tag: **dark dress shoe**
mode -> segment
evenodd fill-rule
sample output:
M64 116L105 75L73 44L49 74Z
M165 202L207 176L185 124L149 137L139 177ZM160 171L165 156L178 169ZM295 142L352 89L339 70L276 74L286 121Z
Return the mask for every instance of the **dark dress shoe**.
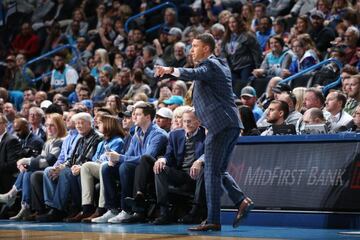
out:
M200 225L192 227L191 227L187 230L192 231L221 231L221 225L219 224L215 224L207 223L207 221L203 221Z
M58 222L62 221L65 215L65 213L56 209L52 209L46 214L40 215L36 217L36 220L40 222Z
M143 213L141 213L135 212L130 218L126 219L123 220L122 223L141 223L146 222L145 214Z
M103 215L99 210L97 210L90 216L82 219L81 222L86 223L91 223L91 220L95 218L99 217Z
M154 225L167 225L171 223L171 219L169 215L161 215L160 217L156 218L153 222Z
M233 227L235 228L239 226L242 219L246 218L248 214L254 206L254 204L252 200L250 198L246 197L241 203L238 209L238 211L233 222Z
M88 213L81 212L79 213L75 216L71 218L68 218L64 219L64 222L74 223L75 222L81 222L82 220L82 219L90 217L92 214L92 212Z
M34 212L36 213L33 213L28 216L23 218L24 221L35 221L37 216L39 216L38 212Z

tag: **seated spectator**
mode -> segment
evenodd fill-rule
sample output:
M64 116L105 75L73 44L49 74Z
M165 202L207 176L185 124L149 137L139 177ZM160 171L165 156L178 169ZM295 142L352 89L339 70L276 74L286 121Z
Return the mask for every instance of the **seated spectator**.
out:
M64 139L63 144L62 142L60 153L57 159L52 168L49 168L48 172L54 172L58 171L60 167L71 155L71 151L76 144L80 136L77 131L75 127L75 123L72 119L72 116L80 112L75 109L71 109L68 113L66 119L65 119L67 131L67 135ZM32 216L27 219L34 220L39 215L46 213L47 209L45 208L44 197L44 193L43 180L44 170L34 171L30 178L31 186L31 207L35 212ZM45 184L49 184L49 182L44 182Z
M295 110L296 103L296 99L295 95L289 92L284 92L280 94L278 98L279 101L283 101L287 103L289 108L289 114L285 121L286 124L291 124L295 126L298 121L302 116L303 115L299 112Z
M268 123L272 124L268 129L261 133L261 136L267 136L274 135L274 133L272 127L274 125L286 125L285 121L288 116L289 112L289 108L286 102L281 101L277 100L273 100L269 105L266 119Z
M20 53L25 55L26 57L30 59L36 57L39 51L40 47L40 41L38 36L34 33L33 32L32 28L29 22L26 22L22 24L21 28L21 32L17 35L15 37L11 44L12 47L15 53L16 54Z
M357 53L359 46L360 32L358 28L354 26L350 26L346 31L344 35L344 43L346 46L345 50L346 56L346 63L352 65L352 66L356 66L360 58L360 56L357 55Z
M238 107L239 109L240 117L243 124L244 129L241 129L241 136L250 136L259 135L260 133L257 127L255 119L253 113L249 107L244 105L242 105Z
M108 51L104 49L100 48L99 48L95 50L94 59L95 66L92 68L91 69L90 75L94 77L96 81L97 84L100 70L105 69L112 72L113 70L110 63L108 53Z
M352 129L353 125L353 118L348 113L343 110L344 107L346 102L346 98L344 94L338 91L333 91L328 94L326 98L325 105L326 103L326 110L331 114L325 119L329 122L330 126L330 130L333 132L345 131L349 129Z
M242 104L243 104L251 109L254 115L255 121L259 120L261 117L263 113L263 112L258 106L256 103L257 99L256 94L256 92L254 88L250 86L249 86L242 88L240 97Z
M306 134L305 128L306 126L307 125L322 124L326 124L326 120L325 118L322 110L314 107L315 108L311 108L305 111L303 117L299 119L299 120L296 125L296 128L297 134Z
M133 196L133 193L142 194L146 193L145 189L148 182L148 177L153 176L152 171L153 165L157 157L164 154L167 141L167 133L152 122L155 116L155 109L150 103L137 103L134 108L134 117L135 125L138 127L131 141L129 148L125 154L119 154L113 151L107 153L108 160L108 165L104 165L102 169L102 173L105 189L105 206L108 210L104 215L98 218L92 219L92 222L99 223L109 222L112 223L122 223L126 222L133 217L131 206L125 203L125 198ZM116 196L116 188L113 183L120 179L121 189L121 207L122 211L118 213L119 202Z
M43 121L45 117L45 113L44 112L41 108L37 107L31 107L29 111L29 120L30 128L31 132L38 136L44 141L46 141L46 135L45 128L43 125Z
M329 43L335 39L335 32L329 27L324 26L325 14L320 11L316 10L316 11L311 12L311 18L312 30L309 32L311 37L315 43L317 49L321 54L324 57L328 48L332 45Z
M183 67L186 63L186 48L185 50L186 45L182 42L181 41L176 43L175 42L174 49L174 59L173 57L172 62L169 63L169 66L179 67Z
M155 121L158 126L163 129L167 132L170 132L172 123L173 113L169 108L164 107L162 108L161 108L156 112Z
M46 123L47 140L40 155L36 156L29 157L23 158L17 161L17 167L20 172L15 183L12 188L8 193L0 195L0 202L4 202L8 205L12 205L15 201L17 193L21 190L22 194L21 209L17 215L9 219L11 220L19 221L24 220L31 215L30 206L31 205L30 198L31 191L30 184L30 178L33 172L40 169L44 169L45 167L50 166L54 164L60 152L61 145L63 140L62 138L66 136L66 131L65 124L61 115L59 114L52 114L47 117Z
M175 81L172 85L172 95L181 96L182 96L184 99L187 92L187 90L188 90L185 82L181 80L179 80Z
M258 31L256 31L256 36L257 40L260 45L262 52L265 52L267 49L267 45L268 41L275 33L273 29L272 28L272 20L271 18L267 16L264 16L260 18L259 21Z
M296 22L294 26L290 28L290 34L288 39L288 43L290 43L295 39L297 39L300 35L308 33L310 22L309 24L308 16L304 15L303 15L296 17Z
M35 107L36 107L36 104L33 102L25 101L24 103L23 101L22 107L20 113L20 115L26 119L27 121L29 118L29 112L30 108Z
M263 110L266 110L268 107L271 101L275 99L275 95L273 91L273 88L283 79L279 77L274 77L272 78L271 78L266 88L266 91L258 98L257 103Z
M284 77L288 77L297 73L318 63L318 59L313 50L308 48L308 46L305 41L301 38L297 38L299 39L295 39L292 43L292 47L294 54L295 52L296 57L292 62L290 68L283 71L283 75ZM304 74L301 78L297 78L293 80L292 80L291 84L294 86L307 86L307 81L310 77L310 75L308 74ZM297 84L294 83L296 82Z
M192 223L199 223L204 216L205 210L205 188L203 175L202 171L204 163L203 156L204 152L205 130L201 127L198 119L196 118L194 109L190 109L183 113L183 129L172 131L169 136L169 141L165 155L157 160L154 164L153 170L155 174L155 183L157 203L160 207L160 216L153 221L155 225L171 224L173 217L170 213L169 208L168 189L169 185L180 186L186 185L191 190L195 189L194 200L194 204L188 215L180 219L180 222L187 224Z
M312 108L316 108L323 109L325 102L325 98L323 94L319 89L314 88L310 88L305 91L303 106L304 105L305 110Z
M113 82L113 84L110 91L112 95L113 94L118 95L120 98L121 99L124 97L129 90L131 86L131 71L129 68L125 68L125 67L120 70L121 71L116 73L115 78L112 82Z
M271 51L265 57L259 69L255 69L252 73L253 73L254 77L251 84L256 90L259 95L260 96L264 91L268 82L272 77L277 76L282 77L284 69L289 69L293 56L291 52L285 45L284 41L281 37L274 36L269 39Z
M131 76L131 79L133 83L130 88L129 90L124 97L124 99L128 100L138 93L144 93L148 96L150 96L151 92L150 86L144 83L143 75L143 71L140 69L134 69Z
M64 96L68 96L74 89L79 77L78 74L75 69L65 63L66 55L62 52L58 52L54 54L53 60L54 68L52 71L49 94L55 95L53 94L60 93L64 95Z
M40 107L41 102L45 101L46 99L47 101L47 93L43 91L37 91L35 94L34 100L35 100L36 105Z
M70 158L63 164L53 170L53 168L46 168L44 174L44 198L46 205L50 207L50 212L36 217L37 221L44 222L55 222L61 220L66 216L65 214L66 204L71 192L72 200L72 210L77 213L81 204L80 195L81 192L79 183L81 166L84 163L91 160L96 151L97 145L102 140L92 127L92 118L90 114L86 113L78 113L73 116L77 130L81 137L77 142L72 151Z
M2 136L0 144L0 191L5 192L9 191L14 182L14 175L17 171L16 162L19 158L19 154L21 151L21 146L17 138L7 132L7 125L8 121L4 114L0 113L0 136Z
M360 74L358 74L350 77L349 85L348 98L344 108L344 111L351 115L352 115L355 110L357 106L360 102Z
M341 75L341 82L342 84L341 89L344 94L348 96L348 94L350 86L350 77L359 73L359 71L354 67L350 65L346 65L342 68L341 72L340 77Z
M135 131L135 127L132 114L132 111L125 111L119 114L119 115L122 119L122 126L125 135L123 139L124 143L124 145L122 153L124 153L128 150L131 140L132 136L133 136Z
M182 117L184 112L191 108L190 106L186 105L184 106L180 106L176 108L173 112L172 125L171 130L175 130L178 129L183 128L183 124Z
M21 151L20 156L21 158L30 157L35 157L39 155L40 154L44 144L44 142L41 138L30 131L30 129L29 122L24 118L15 118L13 127L17 137L19 138L22 150Z
M352 116L353 116L354 125L352 130L356 132L360 132L360 105L358 105L355 110Z
M184 98L182 96L178 96L174 95L175 96L171 96L170 98L163 101L164 104L173 111L178 107L183 105L184 103Z
M100 70L98 81L99 81L99 85L96 86L93 94L92 99L94 102L103 101L106 97L110 95L112 84L111 82L112 76L111 72L108 71L104 69L105 70Z
M123 107L121 99L118 95L113 94L109 96L105 99L106 107L108 108L115 113L118 114L123 111Z
M103 215L106 212L105 207L104 185L101 173L101 166L107 162L106 151L114 151L118 153L123 152L123 148L124 142L123 143L124 132L117 117L109 115L101 115L98 122L99 130L104 136L104 140L98 144L96 152L91 161L85 163L81 166L80 175L81 178L82 212L73 217L68 219L68 222L89 222L93 219ZM100 180L100 192L98 206L94 213L94 199L95 179Z

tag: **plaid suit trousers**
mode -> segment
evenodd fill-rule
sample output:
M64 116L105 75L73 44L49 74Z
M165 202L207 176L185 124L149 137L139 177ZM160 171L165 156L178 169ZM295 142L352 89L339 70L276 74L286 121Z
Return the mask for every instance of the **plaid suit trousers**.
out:
M205 140L205 167L204 172L207 206L208 210L207 223L220 224L220 211L221 205L220 201L222 192L222 183L225 189L234 203L237 204L243 200L244 195L231 176L226 171L231 154L239 136L240 128L233 127L231 128L226 128L216 134L212 134L209 130Z

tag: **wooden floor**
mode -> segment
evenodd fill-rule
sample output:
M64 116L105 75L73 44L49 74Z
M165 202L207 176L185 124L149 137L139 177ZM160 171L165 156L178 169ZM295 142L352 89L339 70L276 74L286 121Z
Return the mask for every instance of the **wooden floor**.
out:
M92 232L72 232L50 231L43 231L21 230L2 230L0 233L0 239L22 239L20 240L27 239L37 240L46 239L59 239L66 240L70 239L93 240L103 240L126 239L133 240L137 239L141 240L154 239L159 239L164 240L168 239L185 240L209 240L222 239L227 240L240 239L237 237L205 236L201 236L197 235L193 236L189 235L188 236L180 235L153 234L142 234L120 233L114 233ZM240 238L246 240L256 240L260 238ZM261 238L263 240L267 238Z

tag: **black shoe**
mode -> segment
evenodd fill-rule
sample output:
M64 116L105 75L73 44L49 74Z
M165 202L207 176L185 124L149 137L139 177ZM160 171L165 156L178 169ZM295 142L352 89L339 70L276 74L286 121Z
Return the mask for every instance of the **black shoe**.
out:
M146 219L144 213L141 213L135 212L131 217L127 219L122 221L122 223L141 223L146 222Z
M153 223L155 225L166 225L171 224L171 219L167 213L166 215L162 215L154 220Z
M58 222L62 221L65 215L65 213L56 209L52 209L46 214L40 215L36 217L36 221L43 222Z

